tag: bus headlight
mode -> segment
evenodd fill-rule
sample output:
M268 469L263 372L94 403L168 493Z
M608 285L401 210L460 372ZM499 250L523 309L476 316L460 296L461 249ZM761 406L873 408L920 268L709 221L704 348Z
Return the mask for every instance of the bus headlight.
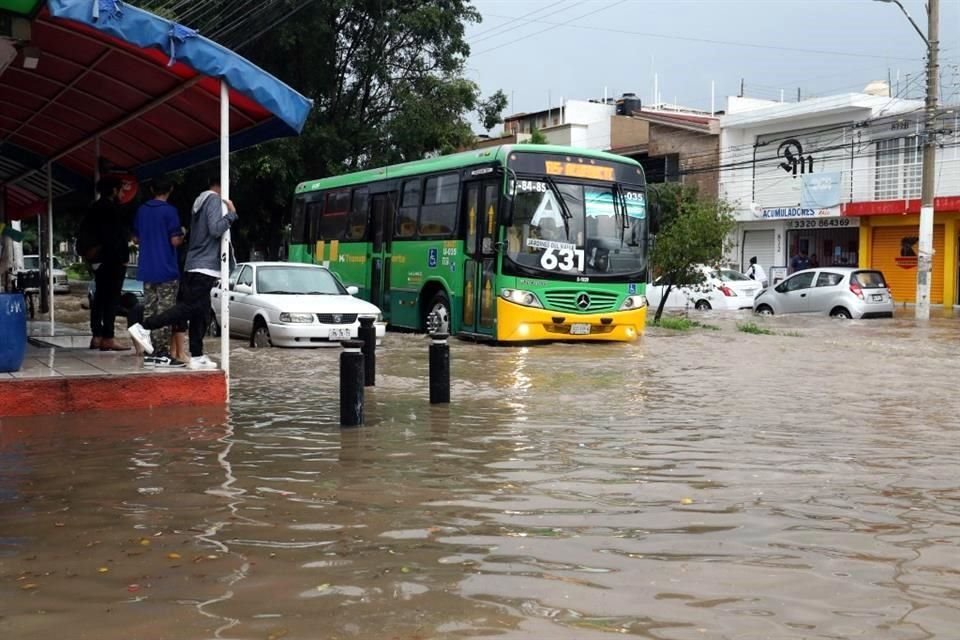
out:
M289 313L285 312L280 314L279 318L282 323L311 323L315 320L313 314L307 313Z
M539 308L544 308L535 294L529 291L510 289L501 289L501 297L506 300L524 306Z
M619 310L623 311L640 309L647 306L647 299L642 295L632 295L626 297Z

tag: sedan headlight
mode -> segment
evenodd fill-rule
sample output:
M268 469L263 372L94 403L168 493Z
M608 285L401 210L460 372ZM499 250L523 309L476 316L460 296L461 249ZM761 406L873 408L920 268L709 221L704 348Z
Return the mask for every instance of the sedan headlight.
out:
M502 298L508 301L524 306L539 308L544 308L535 294L529 291L510 289L502 289L501 294Z
M281 322L288 323L310 323L314 322L314 315L309 313L289 313L285 312L280 314L279 318Z
M619 310L622 311L639 309L647 306L648 302L644 295L631 295L626 297Z
M375 323L382 323L383 319L382 313L379 313L374 316L375 315L364 315L358 316L362 319L363 318L369 318L373 319Z

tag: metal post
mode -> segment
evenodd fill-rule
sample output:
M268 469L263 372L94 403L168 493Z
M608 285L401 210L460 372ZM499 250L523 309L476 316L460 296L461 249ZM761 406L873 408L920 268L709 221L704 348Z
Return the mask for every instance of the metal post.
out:
M228 228L221 238L220 250L221 254L220 269L220 312L219 319L221 327L221 367L226 378L226 394L228 404L230 399L229 304L229 264L231 241L231 234ZM221 194L224 199L229 199L230 188L229 181L229 156L230 114L229 87L225 81L221 81L220 86L220 170Z
M431 342L429 349L429 386L430 404L450 404L450 360L448 339L450 335L443 333L438 333L430 336Z
M928 29L926 38L928 49L927 70L927 82L922 173L922 182L916 303L915 314L917 319L925 320L930 318L930 292L933 251L936 146L935 129L937 113L938 91L939 0L928 0Z
M54 264L53 209L52 163L47 163L47 193L48 209L47 213L48 223L48 278L49 314L51 335L55 335L54 287L54 277L53 270ZM38 239L42 242L42 238Z
M363 342L358 340L349 340L342 343L344 349L340 357L340 424L344 427L361 426L364 421L364 356L362 352Z
M364 356L364 386L375 386L376 360L375 350L376 348L376 329L374 325L374 319L369 317L362 317L360 320L360 327L358 332L359 338L363 343L362 352Z

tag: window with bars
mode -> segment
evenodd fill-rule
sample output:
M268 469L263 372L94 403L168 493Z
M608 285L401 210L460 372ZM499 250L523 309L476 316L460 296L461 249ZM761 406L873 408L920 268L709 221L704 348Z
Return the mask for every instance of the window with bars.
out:
M875 199L880 200L910 199L919 197L921 188L921 166L922 148L918 136L883 140L876 141L875 172Z

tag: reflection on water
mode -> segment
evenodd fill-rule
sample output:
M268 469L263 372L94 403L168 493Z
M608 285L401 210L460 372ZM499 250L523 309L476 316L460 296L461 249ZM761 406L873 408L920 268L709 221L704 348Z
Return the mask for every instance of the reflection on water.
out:
M0 633L14 639L81 638L605 638L610 632L657 639L865 638L886 639L955 638L960 627L960 494L957 401L953 379L960 329L951 319L918 328L909 320L870 323L778 318L767 324L782 335L754 336L737 332L732 319L719 318L720 331L677 334L655 331L636 345L558 345L500 348L453 342L454 404L435 408L428 405L426 339L390 334L378 360L379 384L367 394L367 428L340 431L337 422L337 351L237 350L230 415L190 410L0 422Z

